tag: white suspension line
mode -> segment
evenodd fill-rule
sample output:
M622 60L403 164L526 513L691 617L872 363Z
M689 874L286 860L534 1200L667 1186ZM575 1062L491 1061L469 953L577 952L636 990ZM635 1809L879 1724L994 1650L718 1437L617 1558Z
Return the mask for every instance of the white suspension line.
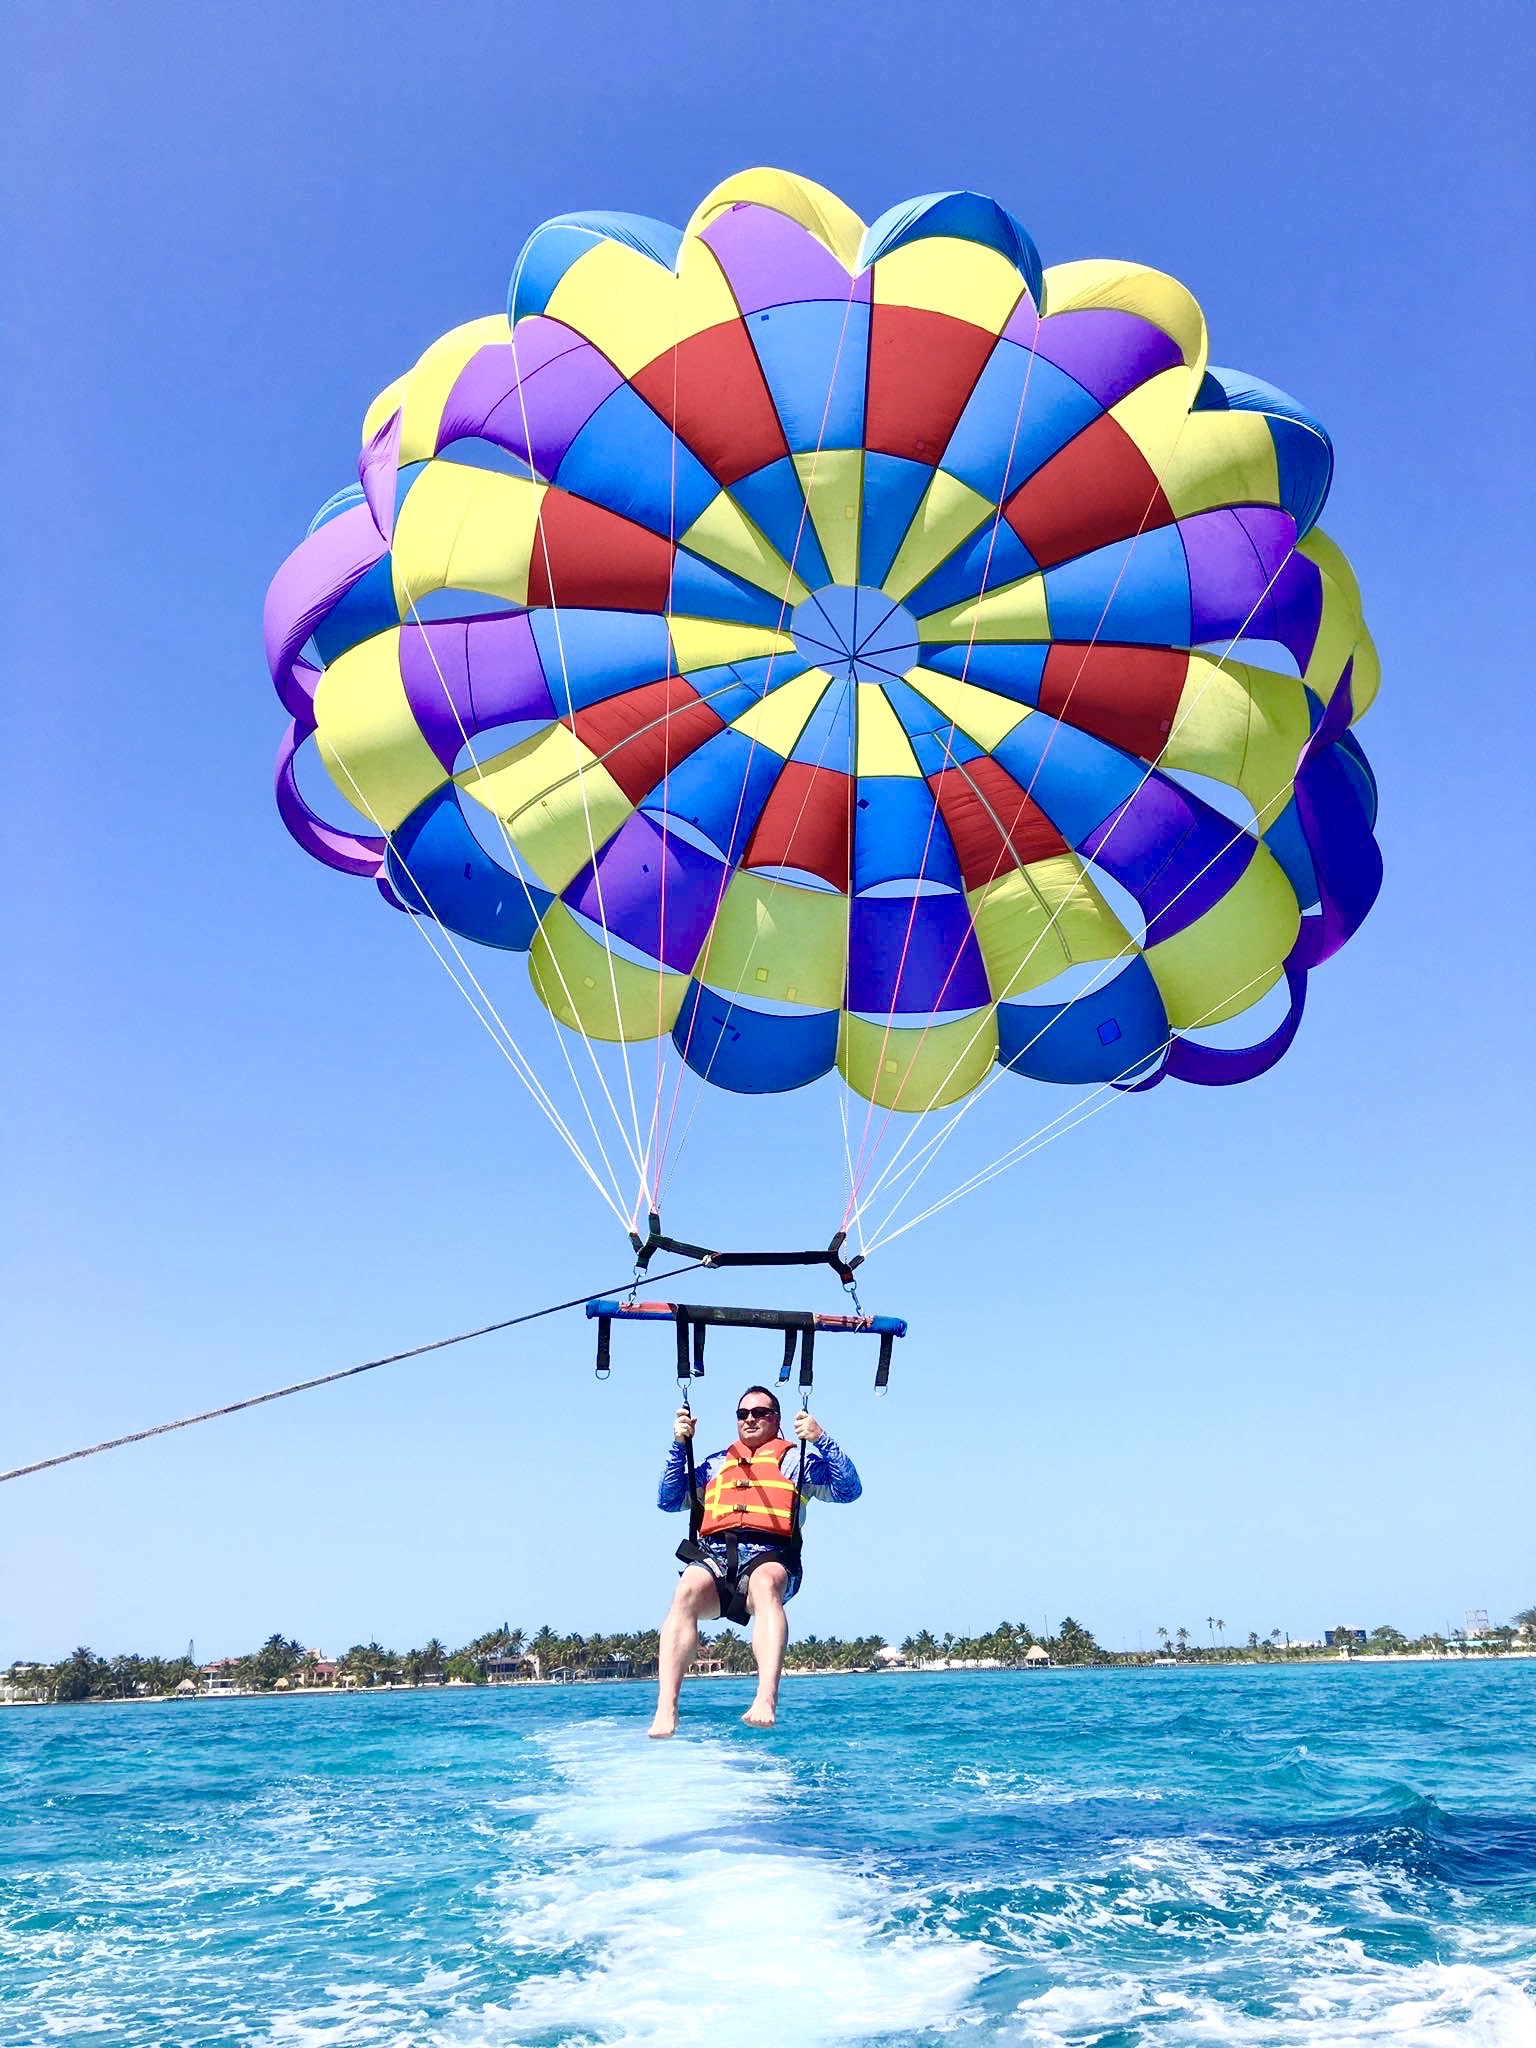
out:
M484 786L484 768L454 700L426 623L421 617L414 594L402 576L409 611L423 642L478 783ZM560 964L551 947L549 955L569 1007L573 1012L597 1081L611 1111L618 1136L628 1146L620 1110L614 1100L590 1039L586 1034ZM607 1165L607 1154L599 1129L557 1019L545 1004L541 1004L593 1135ZM488 802L481 805L495 818L513 875L527 891L530 885L506 823L497 808ZM631 1162L640 1172L638 1157L631 1151Z
M618 1045L623 1065L634 1137L631 1155L641 1184L639 1192L641 1200L649 1196L643 1159L645 1151L627 1041L622 1037L616 970L611 944L601 948L605 956ZM562 685L572 737L576 741L574 706L553 571L541 500L536 512L535 529L544 562L550 612L560 664ZM609 930L585 771L578 767L577 776L600 921L606 934ZM534 475L532 438L520 366L517 362L515 328L508 313L514 348L513 369L530 477ZM514 304L525 252L520 253L509 304ZM566 996L584 1039L589 1039L578 1010L567 991ZM545 492L557 488L552 482L545 485Z
M1129 1091L1119 1086L1134 1069L1128 1068L1110 1081L1102 1082L1054 1118L985 1167L978 1170L937 1201L895 1229L885 1229L895 1212L890 1210L869 1246L871 1252L890 1242L1001 1175L1015 1165L1118 1100L1125 1099ZM1232 992L1237 996L1266 978L1267 968ZM1191 1028L1196 1028L1225 1004L1213 1005ZM1163 1052L1174 1043L1172 1031L1158 1049ZM1102 1095L1106 1098L1094 1109L1086 1111L1086 1105Z
M624 1219L619 1192L619 1184L594 1123L592 1132L612 1185L612 1192L605 1188L559 1110L446 927L437 926L479 1001L472 998L427 929L428 918L406 913L477 1018L593 1184L602 1199L623 1226ZM354 792L358 809L368 817L424 904L429 900L394 842L393 834L381 823L342 754L328 741L328 747Z
M1209 672L1196 691L1188 706L1178 712L1155 759L1146 764L1143 773L1128 797L1118 807L1099 850L1107 844L1127 814L1135 798L1156 772L1182 725L1193 715L1205 693L1212 685L1217 675L1226 674L1225 664L1268 596L1281 571L1297 552L1294 547L1272 573L1237 630L1231 637L1221 655L1214 663L1208 663ZM1010 989L1055 927L1066 906L1082 887L1087 877L1084 867L1064 895L1024 957L1016 966L1010 980ZM1005 997L994 998L984 1009L973 1032L941 1081L936 1092L941 1093L970 1051ZM1135 941L1128 940L1126 945L1108 959L1077 999L1092 993L1100 986L1109 968L1129 957L1136 949ZM1244 828L1238 827L1233 835L1169 902L1169 907L1209 870L1210 866L1242 838L1249 836ZM890 1178L916 1134L916 1125L902 1142L866 1198L870 1199ZM949 1128L953 1128L986 1092L1001 1072L998 1068L984 1083L960 1104ZM1129 562L1138 533L1107 600L1089 648L1096 644L1114 594ZM1049 1020L1020 1051L1028 1051L1051 1026ZM1256 820L1277 800L1279 792L1255 812ZM1030 791L1039 773L1038 768L1031 778ZM940 1142L947 1140L947 1130L941 1137Z
M813 451L809 478L801 486L802 504L795 537L788 563L786 585L780 601L781 618L788 605L806 528L810 521L809 491L814 490L817 470L821 457L851 313L855 300L856 278L851 276L816 441ZM689 1114L672 1160L668 1178L675 1174L695 1121L720 1045L718 1036L703 1072L694 1085ZM685 1058L680 1057L672 1103L662 1147L662 1168L680 1102L682 1089L690 1069ZM742 777L742 785L729 837L733 843L745 798L748 776L758 742L755 727L749 742L749 751ZM755 925L742 972L743 976L754 960L761 929ZM804 815L809 796L808 786L796 817L796 831ZM830 736L830 728L816 765L821 765ZM773 655L770 659L769 682L765 686L765 697L771 685ZM854 714L856 719L856 687L850 682L849 688L854 690ZM689 1036L690 1043L693 1026L691 1022ZM856 746L856 722L853 728Z

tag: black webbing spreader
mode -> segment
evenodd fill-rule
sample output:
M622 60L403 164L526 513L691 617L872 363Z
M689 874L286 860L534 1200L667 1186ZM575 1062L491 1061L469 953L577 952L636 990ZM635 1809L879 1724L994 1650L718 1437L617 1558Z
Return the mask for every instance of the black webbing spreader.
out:
M658 1211L648 1211L648 1233L643 1239L635 1229L628 1232L635 1253L637 1273L644 1273L658 1251L698 1260L710 1269L828 1265L846 1287L851 1283L857 1268L865 1262L862 1254L845 1257L846 1231L839 1229L825 1248L800 1251L724 1251L681 1240L662 1233Z

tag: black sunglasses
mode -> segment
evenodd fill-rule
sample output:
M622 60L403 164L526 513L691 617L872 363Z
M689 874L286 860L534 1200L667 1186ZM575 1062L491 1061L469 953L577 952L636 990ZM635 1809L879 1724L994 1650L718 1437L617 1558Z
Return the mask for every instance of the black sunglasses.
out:
M754 1408L737 1408L736 1415L737 1421L759 1420L772 1416L778 1412L774 1407L756 1407Z

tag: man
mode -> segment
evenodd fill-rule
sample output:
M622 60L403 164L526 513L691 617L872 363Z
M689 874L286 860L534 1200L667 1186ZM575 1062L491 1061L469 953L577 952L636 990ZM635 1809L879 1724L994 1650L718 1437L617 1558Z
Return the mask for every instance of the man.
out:
M696 1419L686 1406L677 1410L672 1443L658 1489L658 1508L671 1513L697 1505L699 1534L678 1548L685 1565L660 1635L658 1707L649 1735L660 1740L675 1734L682 1676L699 1647L698 1623L717 1618L752 1624L752 1647L758 1675L757 1694L742 1720L753 1729L773 1728L787 1637L785 1605L801 1584L799 1535L806 1501L813 1498L848 1504L863 1490L854 1464L807 1411L795 1417L796 1444L781 1436L779 1400L768 1388L752 1385L737 1403L737 1440L696 1467L694 1501L688 1495L688 1450Z

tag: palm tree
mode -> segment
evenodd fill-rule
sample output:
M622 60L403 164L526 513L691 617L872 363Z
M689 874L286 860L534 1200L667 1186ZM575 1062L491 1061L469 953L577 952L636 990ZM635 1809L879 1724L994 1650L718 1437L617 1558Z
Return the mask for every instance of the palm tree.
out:
M1215 1627L1219 1638L1224 1636L1225 1623L1223 1619L1217 1618L1215 1622Z
M1187 1650L1189 1636L1189 1630L1185 1627L1180 1627L1174 1634L1179 1648L1179 1652L1182 1656Z
M1214 1646L1214 1616L1208 1616L1208 1638L1213 1648Z

